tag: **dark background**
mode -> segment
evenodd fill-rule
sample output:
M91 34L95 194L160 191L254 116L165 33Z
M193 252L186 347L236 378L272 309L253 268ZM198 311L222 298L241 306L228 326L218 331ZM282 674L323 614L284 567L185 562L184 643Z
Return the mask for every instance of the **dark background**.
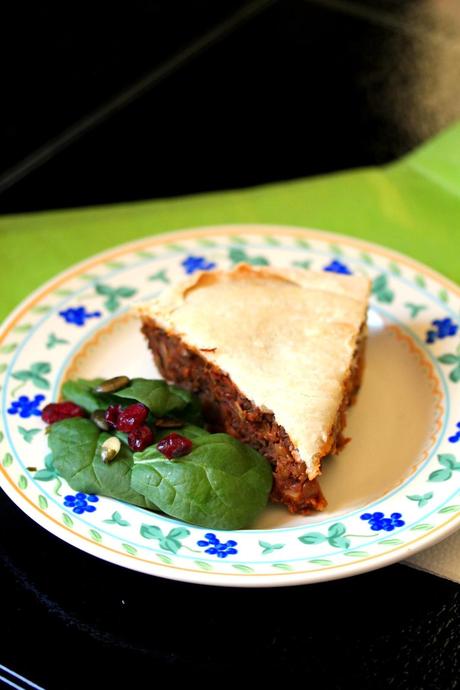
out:
M13 212L161 197L252 185L358 166L380 164L398 157L460 116L460 11L457 0L253 0L245 2L232 0L131 0L130 4L86 3L16 2L4 13L0 54L2 69L2 103L0 211Z
M215 1L210 0L143 2L136 0L119 7L107 4L16 3L3 12L1 51L2 76L0 210L14 212L118 202L246 186L392 161L460 116L460 8L455 0L391 0L346 2L341 0ZM302 587L267 590L222 589L171 582L124 570L75 550L33 523L2 494L0 498L0 549L2 604L0 662L50 689L152 687L184 675L189 683L241 685L250 674L259 685L271 679L289 685L334 689L413 688L420 690L446 690L459 687L459 586L399 565L350 579Z

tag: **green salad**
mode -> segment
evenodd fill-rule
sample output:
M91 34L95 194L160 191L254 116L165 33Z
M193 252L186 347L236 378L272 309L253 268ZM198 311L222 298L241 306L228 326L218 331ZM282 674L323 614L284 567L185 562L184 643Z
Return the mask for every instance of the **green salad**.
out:
M247 527L266 506L272 485L272 468L265 458L249 446L224 433L211 433L205 429L199 400L187 391L163 381L120 376L106 381L100 379L67 381L62 388L63 402L49 404L43 409L42 418L48 425L48 442L52 457L48 461L74 491L111 497L194 524L214 529L238 529Z

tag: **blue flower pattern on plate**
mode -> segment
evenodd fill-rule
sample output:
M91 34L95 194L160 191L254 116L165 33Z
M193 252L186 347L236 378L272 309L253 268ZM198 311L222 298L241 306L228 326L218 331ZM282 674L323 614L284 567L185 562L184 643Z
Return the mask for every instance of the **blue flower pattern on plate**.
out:
M66 495L64 498L64 506L71 508L73 513L80 514L87 512L91 513L97 510L95 506L90 504L98 502L99 500L98 496L90 494L86 494L81 492L79 492L74 495Z
M40 404L45 400L45 396L41 394L37 394L32 400L27 396L22 395L15 401L13 401L7 411L10 415L18 414L22 418L28 418L32 416L41 416L41 412L39 408Z
M332 260L331 263L324 267L323 270L327 272L332 272L340 274L348 275L352 275L352 271L343 263L338 260Z
M388 532L392 531L397 527L401 527L405 525L405 522L401 519L403 514L396 512L392 513L389 518L385 518L384 513L380 512L376 512L372 513L365 513L360 516L361 520L368 521L372 531L378 531L383 530Z
M432 321L432 324L435 328L427 331L426 336L426 343L431 344L435 343L437 339L445 339L443 338L456 335L458 331L458 325L453 322L451 318L446 318L442 319L437 319Z
M88 312L84 306L80 306L78 307L69 307L68 309L60 311L59 314L67 323L72 324L79 326L85 325L87 319L92 318L101 317L101 311Z
M238 553L236 548L237 542L233 540L229 540L226 542L221 542L214 533L206 533L203 540L198 540L197 545L201 547L207 547L204 552L211 555L215 555L219 558L225 558L229 555L233 555Z
M449 442L454 443L456 443L460 441L460 423L459 421L456 425L457 430L458 429L452 436L448 437Z
M204 256L194 256L190 255L183 260L181 264L185 270L186 274L192 274L196 271L201 270L210 270L216 267L216 264L207 260Z

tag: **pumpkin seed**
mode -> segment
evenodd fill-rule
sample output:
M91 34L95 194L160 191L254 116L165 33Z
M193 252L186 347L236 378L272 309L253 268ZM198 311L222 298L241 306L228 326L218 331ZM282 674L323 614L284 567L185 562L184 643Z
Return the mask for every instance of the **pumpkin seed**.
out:
M155 420L155 426L162 428L180 428L184 426L186 422L176 419L160 418Z
M107 394L116 392L130 385L130 379L126 376L117 376L104 381L93 389L95 393Z
M121 443L119 439L115 436L111 436L102 444L101 449L101 458L104 463L108 463L112 462L119 452L121 447Z
M101 409L97 409L91 413L90 418L96 425L99 428L104 431L109 431L110 427L109 423L105 420L105 410Z

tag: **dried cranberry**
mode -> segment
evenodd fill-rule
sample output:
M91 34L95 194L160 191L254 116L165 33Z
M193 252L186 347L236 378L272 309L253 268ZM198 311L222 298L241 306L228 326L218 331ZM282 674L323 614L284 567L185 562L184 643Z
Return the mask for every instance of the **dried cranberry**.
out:
M117 430L128 433L142 426L147 418L149 411L147 407L141 403L135 403L128 406L119 413L116 425Z
M131 431L128 435L128 443L130 448L134 451L142 451L147 447L153 444L154 440L154 435L152 430L148 426L144 425Z
M41 413L41 417L44 422L50 425L68 418L77 417L85 417L87 414L84 409L72 402L68 401L57 403L51 403L45 406Z
M116 405L110 405L107 409L105 413L105 419L111 426L115 427L117 426L118 418L122 409L121 403Z
M182 456L188 454L192 448L192 442L187 438L175 432L173 432L162 439L156 446L159 451L169 459Z

